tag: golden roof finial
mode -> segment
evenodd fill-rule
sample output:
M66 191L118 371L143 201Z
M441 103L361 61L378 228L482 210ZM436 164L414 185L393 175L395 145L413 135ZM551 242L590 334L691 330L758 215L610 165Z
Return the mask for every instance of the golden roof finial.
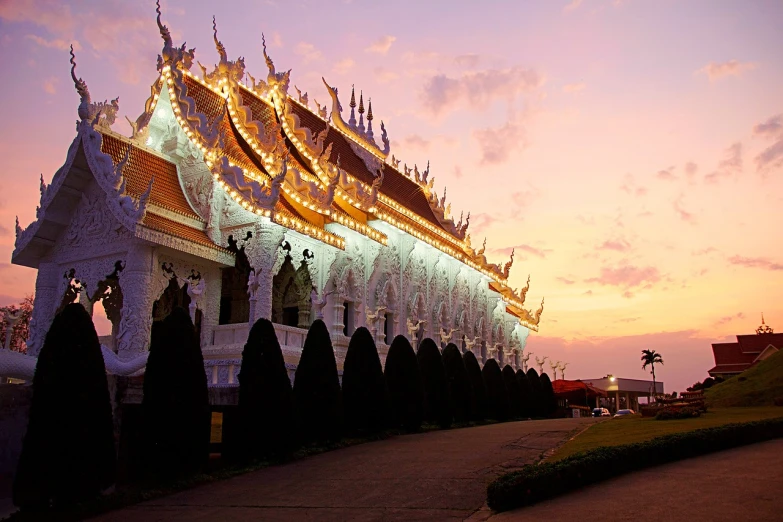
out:
M761 325L756 329L756 333L759 335L766 334L770 334L774 333L773 329L767 325L765 323L764 317L762 311L761 318Z
M359 114L363 114L365 111L363 103L363 94L361 90L360 92L360 99L359 106L358 110Z
M372 111L371 98L370 98L368 102L368 109L367 118L368 122L371 122L373 119Z
M355 89L353 83L352 85L352 92L349 106L352 108L356 107L355 94Z

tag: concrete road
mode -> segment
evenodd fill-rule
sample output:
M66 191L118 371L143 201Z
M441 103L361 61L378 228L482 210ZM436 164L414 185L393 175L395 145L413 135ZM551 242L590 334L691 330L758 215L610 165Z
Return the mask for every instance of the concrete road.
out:
M559 521L574 520L610 522L621 521L691 522L696 521L783 521L783 439L770 441L673 463L630 474L586 488L574 493L529 507L492 516L484 507L486 516L474 515L471 520L510 521Z
M543 453L559 444L594 421L590 419L559 419L555 420L517 422L402 436L330 452L285 465L268 468L106 514L96 520L151 522L177 520L197 521L232 520L297 521L301 520L334 521L355 520L462 520L471 516L485 504L486 485L498 474L538 460Z

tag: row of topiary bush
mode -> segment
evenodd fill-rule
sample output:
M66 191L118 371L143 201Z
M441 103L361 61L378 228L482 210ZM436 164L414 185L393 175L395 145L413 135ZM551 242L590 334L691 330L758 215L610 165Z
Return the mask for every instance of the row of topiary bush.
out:
M25 511L60 508L95 498L115 483L117 467L112 409L106 372L100 344L92 319L81 304L69 304L55 317L40 352L33 380L33 391L28 424L13 485L13 503ZM178 307L163 321L152 325L150 351L145 372L141 430L142 447L135 452L135 468L143 477L157 480L195 473L203 469L209 456L210 410L203 358L194 326L187 311Z
M601 447L554 462L547 462L525 466L522 470L508 473L496 479L488 486L487 501L490 508L496 511L504 511L532 504L610 478L629 472L665 463L775 438L783 437L783 418L778 418L747 423L733 424L658 437L649 441L617 446Z
M309 329L291 387L273 324L262 318L252 328L245 348L239 378L239 399L238 418L231 422L237 429L224 430L223 454L227 459L244 461L287 453L300 444L331 442L343 436L367 436L387 429L417 431L424 423L447 427L453 424L493 419L498 421L549 414L555 407L554 394L548 376L541 377L532 369L526 374L507 366L502 372L494 360L487 361L482 371L473 352L462 353L451 343L441 352L433 340L424 339L416 353L405 336L394 337L383 368L373 337L365 327L358 328L351 337L345 359L341 387L330 336L324 323L317 319Z
M227 461L241 462L284 456L303 444L333 442L344 436L367 436L387 429L417 431L425 423L448 427L454 422L498 420L547 415L554 409L554 396L549 378L530 369L526 374L506 366L502 371L492 358L481 369L475 356L450 344L441 353L434 341L425 338L416 354L406 338L398 335L391 344L384 369L371 333L365 328L358 328L351 338L345 360L341 387L330 336L324 322L317 319L308 331L292 387L272 322L262 319L253 324L242 354L238 407L224 420L223 455ZM82 501L95 496L114 483L117 468L111 405L100 344L90 316L80 304L72 304L56 316L44 342L34 379L30 418L14 486L14 504L26 509L43 508ZM211 417L204 363L195 329L187 311L176 307L165 320L152 325L150 351L144 377L138 441L129 453L130 479L165 480L202 471L208 461Z

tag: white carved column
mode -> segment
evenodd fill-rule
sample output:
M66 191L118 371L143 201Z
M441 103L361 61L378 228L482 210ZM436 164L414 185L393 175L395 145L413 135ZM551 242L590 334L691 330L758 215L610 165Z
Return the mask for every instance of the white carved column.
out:
M157 254L151 245L143 243L137 243L129 249L126 265L120 276L120 284L124 290L119 331L117 338L118 355L122 359L132 359L149 349L152 320L152 308L155 296L153 296L153 271L157 264Z
M220 268L213 268L207 271L204 294L204 304L201 327L201 344L202 348L209 346L213 344L213 335L214 329L219 323L221 288L222 282Z
M261 217L253 229L253 236L247 243L245 247L245 253L255 273L251 276L253 288L249 288L249 294L251 313L249 320L252 325L260 318L272 319L272 289L273 279L278 267L278 254L279 248L285 234L286 229L275 224L265 217Z
M343 321L344 317L345 305L342 296L336 294L334 298L333 309L332 338L344 335L343 331L345 326Z
M37 356L43 344L45 336L52 322L56 310L62 295L57 295L61 276L60 267L53 263L43 263L39 264L35 290L34 307L32 312L29 337L27 341L27 355Z

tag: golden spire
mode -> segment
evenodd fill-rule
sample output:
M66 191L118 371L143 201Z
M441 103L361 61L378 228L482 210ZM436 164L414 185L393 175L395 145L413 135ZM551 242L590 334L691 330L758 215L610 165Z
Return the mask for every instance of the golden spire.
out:
M773 329L767 325L765 323L764 317L762 311L761 318L761 324L756 330L757 335L770 334L774 333Z
M358 111L360 115L364 113L365 111L363 103L363 94L360 90L360 99Z
M367 118L368 122L371 122L373 119L372 110L371 99L370 97L368 104L368 109Z
M352 91L351 98L349 106L352 108L356 107L355 94L355 89L353 84L352 87Z

